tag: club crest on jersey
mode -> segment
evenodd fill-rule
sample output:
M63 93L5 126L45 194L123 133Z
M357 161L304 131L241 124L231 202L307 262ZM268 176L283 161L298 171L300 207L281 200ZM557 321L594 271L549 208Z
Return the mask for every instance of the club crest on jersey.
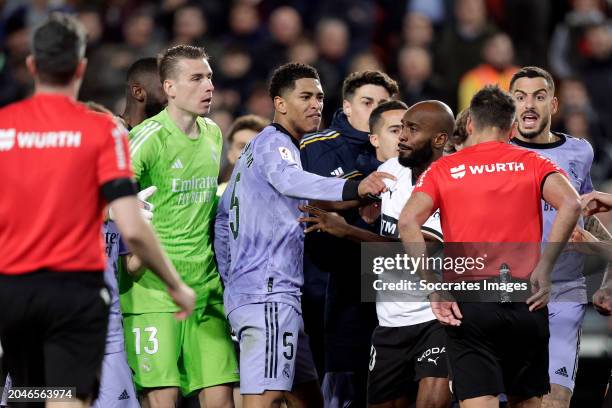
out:
M293 163L296 161L293 158L291 151L287 148L283 146L282 146L278 148L280 155L283 161L284 160Z
M466 168L464 164L463 164L456 167L454 167L450 169L450 173L451 177L455 179L459 179L465 176L466 172Z

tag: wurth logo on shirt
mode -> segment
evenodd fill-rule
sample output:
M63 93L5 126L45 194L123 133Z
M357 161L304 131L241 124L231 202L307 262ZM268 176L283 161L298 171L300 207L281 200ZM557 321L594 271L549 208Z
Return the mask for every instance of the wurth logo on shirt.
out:
M477 165L468 165L467 168L472 175L476 175L488 173L511 172L516 172L525 171L525 165L521 162L507 162L505 163L496 163ZM463 164L456 167L450 168L450 174L453 179L461 179L467 174L466 165Z
M79 147L81 142L81 131L61 131L39 132L26 132L22 131L18 132L14 129L0 129L0 151L7 151L13 149L17 140L17 146L22 149L37 149L52 148L75 147Z

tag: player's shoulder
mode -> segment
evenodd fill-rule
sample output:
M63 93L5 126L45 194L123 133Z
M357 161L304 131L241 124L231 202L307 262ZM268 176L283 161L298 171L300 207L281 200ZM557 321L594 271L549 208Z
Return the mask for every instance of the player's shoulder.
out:
M306 134L300 141L300 150L314 151L319 150L328 150L331 146L335 146L340 142L340 138L341 134L338 130L329 128L318 132Z
M129 133L129 141L130 153L133 154L144 146L150 147L151 146L157 146L162 144L162 139L170 133L165 127L163 121L156 115L142 122L133 128Z
M572 136L571 135L559 132L554 132L552 133L565 139L565 143L573 152L582 153L593 156L593 148L590 142L584 138L580 138Z
M207 117L203 117L199 116L196 120L201 129L203 129L204 132L217 134L221 137L221 130L219 125L211 119Z

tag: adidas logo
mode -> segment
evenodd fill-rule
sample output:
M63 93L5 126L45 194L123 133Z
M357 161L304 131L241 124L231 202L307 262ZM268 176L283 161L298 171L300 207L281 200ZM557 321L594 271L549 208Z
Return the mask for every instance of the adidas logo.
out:
M130 397L126 389L124 389L120 396L119 395L118 400L125 400L130 399Z
M175 162L171 165L171 168L176 169L182 169L183 167L183 165L180 159L178 157Z
M563 367L554 372L556 373L555 374L563 376L567 378L569 377L567 372L566 367Z
M339 177L343 175L344 173L343 169L340 167L339 167L336 169L329 173L333 176Z

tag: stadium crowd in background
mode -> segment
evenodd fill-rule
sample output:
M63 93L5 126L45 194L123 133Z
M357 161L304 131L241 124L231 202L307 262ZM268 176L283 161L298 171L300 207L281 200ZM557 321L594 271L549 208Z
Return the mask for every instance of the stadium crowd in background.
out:
M79 99L97 101L117 113L123 110L124 82L127 69L138 58L155 56L170 45L187 44L205 46L215 77L215 106L211 115L225 136L234 118L250 112L271 120L273 108L266 91L266 83L273 69L284 62L293 61L312 64L319 71L326 96L326 105L334 107L323 111L323 127L330 124L334 110L341 103L341 82L348 73L365 69L382 70L398 81L402 100L410 105L420 100L437 99L447 102L454 111L464 107L478 87L500 77L506 82L516 66L535 65L548 68L559 82L560 113L554 117L553 129L589 139L594 145L596 153L592 176L597 185L612 177L612 155L609 151L612 138L612 108L609 96L612 92L612 32L609 19L612 9L608 2L601 0L551 1L509 0L361 0L357 1L209 0L204 1L178 0L151 1L141 0L85 1L79 0L3 0L0 20L0 85L0 106L22 98L31 92L33 85L23 65L32 28L55 9L76 14L88 33L87 56L90 62Z

